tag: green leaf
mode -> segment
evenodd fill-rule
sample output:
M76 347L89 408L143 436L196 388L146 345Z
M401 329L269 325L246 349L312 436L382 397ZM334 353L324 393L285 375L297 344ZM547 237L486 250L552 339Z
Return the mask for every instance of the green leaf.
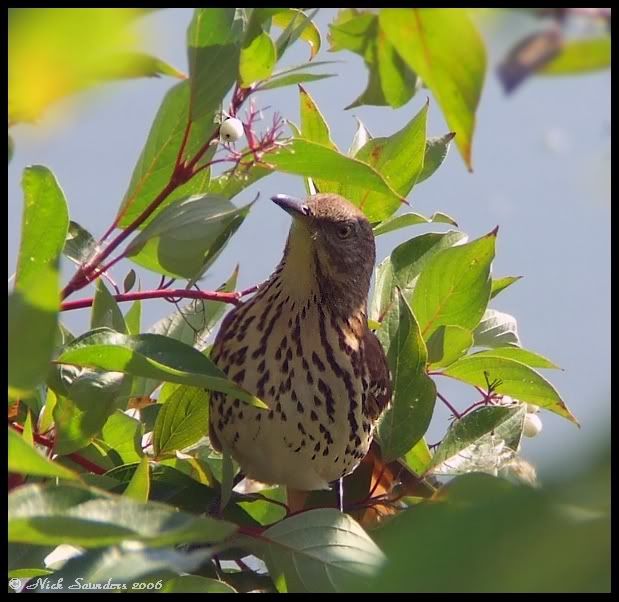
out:
M46 432L53 426L53 410L57 400L57 397L54 391L48 387L46 394L45 404L43 409L39 415L38 424L38 430L41 432Z
M521 276L510 276L492 280L491 294L490 298L493 298L509 286L522 278Z
M520 346L516 319L511 315L495 310L489 309L484 312L483 316L473 333L475 346L488 347Z
M194 542L211 543L222 541L236 531L236 525L208 517L197 517L160 503L139 503L127 497L110 495L96 489L83 489L66 486L49 487L36 484L21 487L9 494L9 541L56 545L65 544L82 546L88 548L116 544L128 539L143 542L155 547Z
M285 518L286 514L286 510L283 506L267 500L273 500L282 504L286 504L286 489L282 486L264 490L261 490L259 494L254 494L251 500L244 501L239 504L251 516L262 525L270 525Z
M466 240L466 235L461 232L452 230L445 233L428 233L415 237L396 247L389 257L378 266L376 276L376 282L370 310L371 317L380 322L387 313L394 300L395 285L400 288L406 298L410 299L419 275L423 271L430 261L439 251L453 246Z
M541 68L537 73L541 75L569 75L585 73L609 68L611 64L611 40L610 36L606 35L590 39L572 40L564 43L559 55Z
M389 216L396 209L390 209L403 201L402 197L396 193L379 173L367 164L339 153L328 147L302 139L296 138L291 140L289 145L277 152L270 153L266 159L271 164L279 171L315 178L320 178L331 183L332 190L338 191L341 184L346 184L349 191L354 192L354 198L346 197L359 207L361 203L357 200L369 191L380 192L389 203L388 207L381 205L363 204L362 209L370 221L379 221Z
M141 300L137 299L139 300L134 301L124 317L124 319L127 329L127 334L139 334L141 327Z
M300 72L298 73L291 73L280 77L274 76L270 78L267 82L260 85L259 90L270 90L297 84L308 82L317 81L336 76L336 74L317 74Z
M126 293L131 291L136 282L137 277L134 269L130 269L123 281L123 292Z
M240 44L243 26L241 13L236 8L196 8L187 33L188 56L191 87L191 119L194 121L213 114L219 107L223 99L236 80L240 54Z
M55 477L63 479L80 479L77 474L61 465L48 459L16 433L13 429L8 428L8 470L15 473L45 477Z
M251 204L239 209L225 198L208 195L190 197L165 208L128 246L126 254L132 261L148 269L176 278L194 279L202 275L218 256L227 241L240 225L248 213Z
M225 448L222 452L222 470L220 482L220 489L219 510L220 514L223 513L231 498L234 485L233 479L238 470L238 466L234 461L232 457Z
M467 356L461 358L443 370L443 374L470 384L482 387L487 387L487 381L501 380L493 389L497 393L510 396L524 402L534 404L560 415L577 424L577 420L569 410L553 386L537 372L520 361L504 357L485 357Z
M404 459L405 463L412 471L418 475L422 475L426 471L432 460L432 455L425 438L422 438L405 454Z
M349 50L362 56L369 71L369 80L365 90L347 109L365 104L396 107L404 106L416 92L417 77L402 60L391 43L380 30L378 16L369 12L361 13L356 9L345 9L340 11L335 21L329 25L330 29L331 52Z
M128 8L89 8L83 7L57 11L53 8L21 8L13 10L11 16L9 64L9 123L37 120L49 106L68 95L83 91L103 82L123 78L170 74L177 76L182 75L162 61L139 52L138 43L141 37L131 26L135 16L144 11Z
M110 449L115 458L115 464L128 464L134 462L140 462L143 455L141 447L143 428L141 422L129 416L120 410L116 410L107 420L101 430L101 441L105 443Z
M173 457L151 465L151 479L150 500L162 502L189 512L201 514L212 505L217 496L217 490L207 486L201 483L189 474L189 465L185 462ZM136 464L119 466L108 472L107 476L112 477L122 484L130 481L136 468Z
M252 39L250 43L241 49L239 64L240 85L247 88L257 81L269 78L277 61L277 53L275 44L269 35L263 31Z
M143 456L123 494L124 496L139 502L147 502L149 497L150 489L150 469L148 457Z
M322 145L338 151L337 147L331 138L329 127L319 108L313 99L303 87L299 85L300 101L300 117L301 131L300 135L305 139ZM315 183L320 191L327 191L330 187L330 183L318 178L314 178ZM308 187L308 193L312 195L312 191Z
M498 347L486 351L482 351L474 354L470 357L502 357L516 360L533 368L562 369L546 358L534 352L517 347Z
M8 139L8 163L10 163L14 153L14 147L15 147L13 139L9 134Z
M255 544L266 564L270 574L280 591L284 586L289 593L306 592L340 592L349 591L353 584L363 587L376 573L385 560L382 552L359 525L349 516L333 509L318 509L308 511L284 520L264 532L260 541Z
M22 434L22 438L26 443L32 447L34 447L33 427L32 422L32 413L28 408L26 411L26 418L24 424L24 428Z
M189 120L190 82L184 81L171 88L165 96L155 118L144 147L133 172L129 186L116 217L118 227L125 228L135 220L156 198L169 183ZM205 169L190 180L170 193L157 209L139 228L146 226L164 207L188 196L206 192L210 178L209 170ZM208 114L192 123L184 154L191 157L205 144L216 131L214 118L218 105ZM216 149L213 145L205 155L205 159L211 158Z
M450 474L473 471L497 471L504 460L511 460L519 445L527 406L519 403L516 407L499 406L478 408L453 423L433 456L430 468L434 469L440 466ZM488 435L494 445L488 445ZM479 449L486 442L486 450ZM503 448L500 442L504 442L508 449Z
M471 331L459 326L439 326L430 337L427 342L428 354L428 362L432 368L446 366L452 363L461 357L469 350L473 343L473 337Z
M318 9L307 15L300 10L291 8L274 9L277 11L272 17L272 24L284 30L277 41L278 57L281 58L287 47L291 45L296 39L300 38L307 42L310 47L310 60L317 54L321 46L321 39L320 32L312 20Z
M381 327L376 333L385 350L391 372L393 391L391 406L384 415L378 427L378 435L384 460L388 462L396 459L408 452L424 435L430 423L436 398L436 388L434 382L425 372L427 353L416 319L401 292L399 291L398 303L391 309Z
M96 287L96 291L92 308L91 321L90 327L93 329L103 327L107 327L122 333L127 333L127 327L123 316L115 299L110 293L103 282L99 277Z
M74 378L67 388L66 395L59 394L53 412L56 429L56 438L55 451L59 454L67 454L78 450L85 446L98 434L108 418L117 408L126 406L131 384L129 377L118 372L103 373L89 370L84 370Z
M210 557L210 550L198 550L190 552L181 552L170 548L156 549L138 545L134 542L126 542L116 546L92 550L88 550L82 555L69 559L62 568L54 573L53 580L61 580L69 587L81 584L88 593L85 586L90 586L95 592L98 584L102 591L106 584L113 593L150 593L163 591L165 579L197 569ZM45 592L44 586L38 582L34 591ZM110 587L111 583L117 587Z
M203 577L196 575L184 575L168 580L160 591L164 593L236 593L236 590L224 582L213 579Z
M466 489L468 495L455 496L450 500L450 486L445 490L446 501L431 500L399 513L373 532L373 536L390 560L370 586L370 591L382 594L389 592L448 592L457 597L465 593L532 592L611 592L611 519L608 510L610 465L595 462L583 471L568 471L570 478L541 488L517 486L485 474L470 474L455 478L451 485ZM577 498L577 507L567 508L566 495ZM583 495L574 496L574 491L587 492Z
M207 388L233 395L255 407L268 409L263 402L232 382L216 367L214 363L192 347L170 338L152 334L126 335L103 329L82 336L69 345L57 360L58 363L90 367L103 370L121 372L139 376Z
M374 227L373 231L376 236L414 225L429 223L448 223L457 227L459 225L452 218L441 212L436 212L429 218L418 213L414 212L410 212L400 215L391 217L383 221Z
M15 287L8 300L9 327L8 332L8 348L9 364L8 381L10 398L27 397L34 387L44 379L55 344L60 298L58 271L58 259L63 248L69 221L66 200L52 172L41 166L33 166L25 169L23 175L24 206L20 247L15 278Z
M486 69L485 49L481 38L465 9L445 9L424 8L420 9L384 9L379 14L380 27L406 63L423 81L433 93L444 114L448 127L456 133L456 143L468 168L472 170L472 141L475 124L475 112L479 102Z
M183 450L198 441L208 431L208 424L209 394L202 389L184 386L179 386L170 396L162 406L157 417L153 434L153 445L155 456L159 456L173 453L177 450Z
M355 158L366 163L376 170L395 191L403 197L407 196L414 186L423 167L428 104L427 103L403 129L388 137L371 138L358 152ZM342 195L363 209L371 221L380 212L382 220L396 212L401 205L394 198L377 191L354 189L345 184L338 189Z
M300 112L301 136L308 141L317 143L331 148L337 151L337 148L331 138L329 126L314 100L308 92L301 86L299 86L300 100Z
M12 570L8 572L8 578L28 579L32 577L45 576L53 574L53 571L51 570L39 568L26 568L22 569L18 569Z
M63 253L66 257L78 264L84 263L88 260L100 250L99 245L90 232L89 232L76 222L70 220Z
M440 166L446 158L451 142L455 136L455 132L450 132L442 136L427 138L426 143L423 168L417 180L417 184L429 178Z
M15 289L22 289L34 279L38 272L56 264L64 246L69 221L66 199L53 173L45 166L32 166L24 169L22 180L22 187L24 195L24 207L21 238L15 280Z
M472 242L443 250L432 258L420 275L413 292L412 307L426 341L440 325L460 326L467 329L474 329L482 317L488 303L491 288L490 269L495 253L496 230L489 234Z

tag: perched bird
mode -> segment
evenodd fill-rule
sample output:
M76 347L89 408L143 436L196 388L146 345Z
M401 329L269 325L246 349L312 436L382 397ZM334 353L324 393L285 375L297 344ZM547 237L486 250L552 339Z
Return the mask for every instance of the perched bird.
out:
M371 226L362 212L345 199L335 194L316 194L301 202L280 194L271 200L292 216L293 220L282 260L269 278L248 301L236 307L225 317L213 347L211 359L234 381L263 400L271 409L265 410L250 406L231 396L218 392L211 394L209 434L212 445L217 449L225 448L239 464L243 473L254 480L304 491L328 489L330 484L351 473L365 457L372 442L375 426L391 399L391 383L387 361L381 345L367 324L367 300L375 258L375 242Z

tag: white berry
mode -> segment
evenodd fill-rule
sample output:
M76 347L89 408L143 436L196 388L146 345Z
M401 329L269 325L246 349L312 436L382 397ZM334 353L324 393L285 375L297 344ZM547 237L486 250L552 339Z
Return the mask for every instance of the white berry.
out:
M541 420L537 414L527 413L525 417L523 431L523 435L530 438L538 435L542 430L543 426Z
M220 135L221 139L227 142L232 142L236 141L241 138L244 132L243 124L239 119L235 118L229 118L222 123L220 127Z
M534 413L532 414L538 413L540 409L539 406L532 404L527 404L527 412L530 413Z

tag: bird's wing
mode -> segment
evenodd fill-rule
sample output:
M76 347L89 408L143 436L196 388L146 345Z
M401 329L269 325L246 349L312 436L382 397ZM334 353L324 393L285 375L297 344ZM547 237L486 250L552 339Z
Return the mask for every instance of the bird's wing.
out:
M376 421L389 405L392 395L392 389L391 378L386 356L382 346L373 331L367 330L364 337L365 359L370 378L370 386L368 402L368 407L371 417Z

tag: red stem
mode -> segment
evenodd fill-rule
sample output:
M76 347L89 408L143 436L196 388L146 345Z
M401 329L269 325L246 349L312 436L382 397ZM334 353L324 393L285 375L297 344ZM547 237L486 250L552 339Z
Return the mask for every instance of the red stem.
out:
M183 158L182 156L186 146L193 121L189 120L186 126L181 145L178 152L177 157L175 164L175 170L180 166ZM191 105L189 110L191 113Z
M437 391L437 396L449 409L456 418L459 419L461 418L461 415L447 399L442 395L438 392Z
M239 304L241 293L234 293L202 291L191 289L156 289L154 290L138 291L114 295L114 299L118 302L132 301L145 299L164 298L168 297L198 299L217 301L234 304ZM94 298L90 297L73 301L68 301L61 304L60 311L67 311L89 307L93 304Z
M66 455L70 459L87 470L92 473L101 475L107 472L107 470L93 463L74 452ZM33 433L33 440L37 443L45 446L51 449L54 445L54 440L37 433ZM10 423L10 427L19 432L23 432L24 427L16 423Z

